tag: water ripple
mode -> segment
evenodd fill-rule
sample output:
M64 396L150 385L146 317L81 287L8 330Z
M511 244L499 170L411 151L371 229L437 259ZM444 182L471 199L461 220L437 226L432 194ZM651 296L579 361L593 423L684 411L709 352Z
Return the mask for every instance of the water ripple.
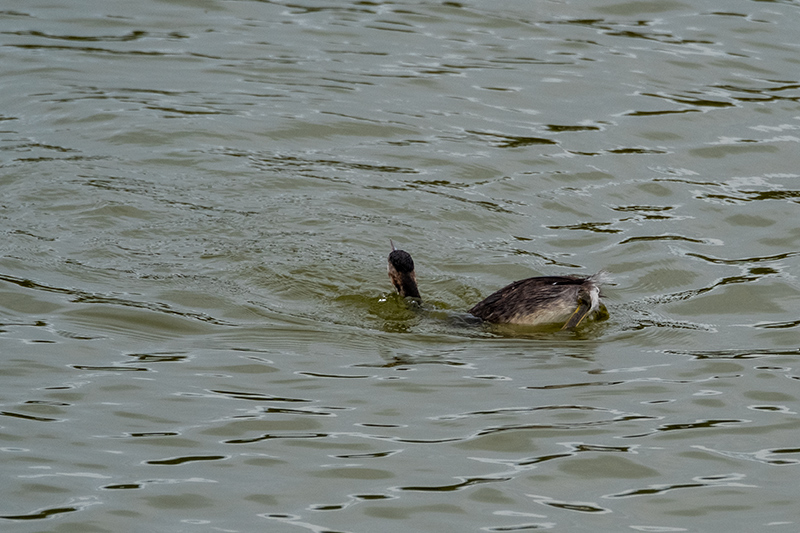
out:
M447 492L458 491L480 485L491 483L504 482L513 479L509 477L479 477L477 478L468 478L458 483L446 485L434 486L408 486L398 487L397 490L411 492Z
M21 515L4 515L0 516L2 519L19 521L40 520L48 520L55 516L67 513L72 513L86 510L90 507L102 503L97 497L91 496L80 496L67 499L61 506L38 509L29 513Z
M601 514L612 513L611 509L605 508L593 502L577 501L570 501L560 500L546 496L527 494L535 503L563 510L578 512L583 513Z
M167 465L171 466L184 464L199 461L218 461L228 459L231 457L220 455L198 455L196 456L185 456L146 461L146 464L155 465Z
M755 485L740 482L746 477L742 474L732 473L730 474L722 474L710 476L700 476L693 478L692 482L687 483L665 484L652 485L645 488L634 489L620 493L605 495L604 498L624 498L644 496L658 495L677 490L703 488L732 487L755 487Z
M800 348L775 349L743 348L737 349L707 350L677 350L673 349L665 350L665 353L678 355L689 356L696 359L756 359L780 356L788 356L792 357L800 355Z
M800 464L800 460L787 458L781 456L800 453L800 449L794 448L781 448L765 449L754 452L745 452L725 450L721 450L709 447L699 445L695 445L694 448L709 452L721 456L739 460L755 461L773 466L792 466Z
M364 529L521 531L534 529L672 531L696 529L698 517L728 531L794 526L793 469L798 460L796 403L800 233L796 226L798 117L796 2L731 0L718 10L677 1L544 2L531 7L484 1L404 4L361 2L94 3L91 10L69 1L2 11L4 88L1 92L0 337L3 358L4 522L48 520L63 530L115 529L156 516L170 529L343 531L359 523ZM462 313L483 296L518 278L596 271L613 271L616 284L604 288L611 319L577 334L518 335L471 325ZM385 271L389 237L413 253L426 304L417 308L394 296ZM182 478L153 477L166 471L186 473Z

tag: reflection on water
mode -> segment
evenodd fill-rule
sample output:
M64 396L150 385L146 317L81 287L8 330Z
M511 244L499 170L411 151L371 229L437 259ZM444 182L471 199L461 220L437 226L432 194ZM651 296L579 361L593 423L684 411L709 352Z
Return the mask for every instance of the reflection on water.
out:
M797 220L798 91L794 3L729 1L724 8L667 1L538 4L209 2L28 3L1 11L0 200L0 344L3 396L0 408L0 444L6 480L0 522L50 531L120 531L133 519L156 529L248 531L476 530L669 531L764 529L794 532L799 518L789 495L796 487L797 380L800 229ZM500 331L467 321L464 311L502 285L534 275L591 273L603 268L612 272L615 284L604 289L611 318L572 333ZM384 269L391 239L413 253L426 299L423 309L410 308L393 293Z

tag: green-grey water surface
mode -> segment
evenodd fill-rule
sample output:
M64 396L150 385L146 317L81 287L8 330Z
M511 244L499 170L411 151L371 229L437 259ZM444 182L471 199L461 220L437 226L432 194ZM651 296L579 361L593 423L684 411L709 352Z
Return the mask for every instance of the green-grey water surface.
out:
M0 8L0 385L1 527L3 531L92 532L147 531L181 532L634 531L798 531L800 303L800 38L800 5L796 1L286 2L215 0L31 2ZM605 267L615 279L605 290L610 319L568 334L482 329L459 320L466 309L507 282L534 275L591 273ZM408 306L393 294L385 272L390 239L415 256L424 309Z

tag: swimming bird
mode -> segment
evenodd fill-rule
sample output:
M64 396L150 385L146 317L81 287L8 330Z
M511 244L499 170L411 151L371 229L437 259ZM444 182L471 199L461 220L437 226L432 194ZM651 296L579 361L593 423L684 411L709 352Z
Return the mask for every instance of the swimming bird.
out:
M562 330L574 329L588 318L607 318L607 311L600 299L600 285L608 280L605 270L591 276L581 276L575 275L534 277L516 281L495 292L471 308L468 313L489 323L502 324L531 325L537 326L563 324ZM394 287L401 296L421 300L416 280L414 264L410 254L403 250L397 250L391 241L392 250L388 258L388 273Z
M397 250L390 239L392 250L389 256L388 261L388 273L393 285L399 294L403 297L409 297L417 299L421 299L416 282L414 262L410 254L403 250Z

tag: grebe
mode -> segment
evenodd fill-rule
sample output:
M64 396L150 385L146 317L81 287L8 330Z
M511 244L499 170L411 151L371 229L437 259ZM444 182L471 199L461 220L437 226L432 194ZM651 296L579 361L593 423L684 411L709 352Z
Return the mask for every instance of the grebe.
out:
M550 276L534 277L514 282L495 292L467 311L472 315L490 323L525 325L555 325L563 323L562 330L573 329L580 325L587 317L600 318L607 318L607 311L600 300L600 285L605 282L607 275L603 270L591 276ZM396 249L391 241L392 250L388 258L388 274L395 288L402 297L421 298L416 281L413 259L406 251Z
M402 297L421 298L417 286L414 267L412 256L403 250L397 250L391 240L392 251L389 256L388 261L388 273L393 285L397 291Z

